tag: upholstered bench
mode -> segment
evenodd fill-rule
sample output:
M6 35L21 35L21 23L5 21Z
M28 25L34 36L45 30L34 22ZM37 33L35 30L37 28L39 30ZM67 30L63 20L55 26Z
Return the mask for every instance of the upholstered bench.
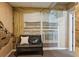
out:
M42 56L43 54L43 45L41 39L41 35L22 35L19 37L19 39L16 46L16 56L17 56L21 53L25 53L34 51L35 52L39 52ZM21 40L21 37L27 37L28 36L30 38L28 40L29 44L20 44ZM37 42L32 42L35 40L37 40Z

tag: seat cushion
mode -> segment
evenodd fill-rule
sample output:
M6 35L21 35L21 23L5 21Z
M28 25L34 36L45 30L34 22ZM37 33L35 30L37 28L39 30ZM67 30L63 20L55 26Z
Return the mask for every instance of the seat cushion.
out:
M39 44L35 45L25 44L21 44L16 47L42 47L42 44L37 45Z

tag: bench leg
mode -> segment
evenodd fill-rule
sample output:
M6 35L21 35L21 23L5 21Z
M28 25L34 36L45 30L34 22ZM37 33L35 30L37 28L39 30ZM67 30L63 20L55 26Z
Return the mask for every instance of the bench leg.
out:
M16 51L15 54L16 58L18 55L18 53Z

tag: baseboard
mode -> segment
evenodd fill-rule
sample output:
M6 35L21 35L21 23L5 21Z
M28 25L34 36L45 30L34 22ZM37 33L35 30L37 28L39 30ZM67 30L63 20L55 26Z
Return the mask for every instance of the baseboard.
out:
M47 48L49 47L44 47L43 50L64 50L68 48L63 48L51 47Z
M4 57L8 57L13 51L12 50Z
M16 49L12 49L5 57L7 57L14 51L16 51Z
M16 49L11 50L14 51L16 51Z

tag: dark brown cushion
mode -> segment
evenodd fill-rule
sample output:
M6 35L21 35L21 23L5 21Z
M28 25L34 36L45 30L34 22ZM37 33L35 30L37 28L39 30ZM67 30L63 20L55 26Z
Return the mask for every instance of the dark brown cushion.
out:
M41 44L37 45L39 44L35 45L25 44L21 44L16 47L41 47L43 45Z

